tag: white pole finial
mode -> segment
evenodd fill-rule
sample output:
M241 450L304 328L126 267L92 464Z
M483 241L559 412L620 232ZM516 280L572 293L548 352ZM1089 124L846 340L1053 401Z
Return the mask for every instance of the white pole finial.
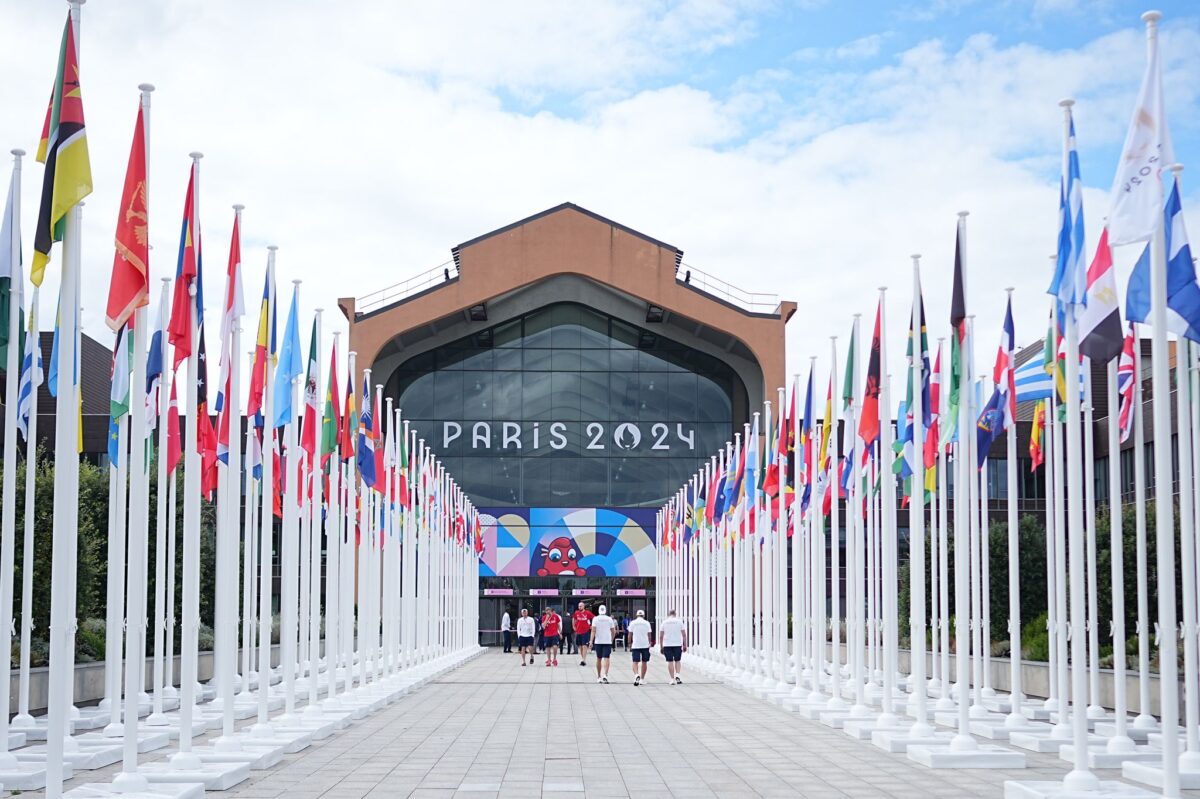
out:
M244 204L236 203L231 206L235 211L239 213L244 210L245 207Z
M1184 170L1184 165L1180 163L1176 163L1169 166L1168 168L1177 176Z
M1069 109L1075 104L1075 100L1072 98L1065 98L1059 101L1058 105L1066 109Z
M292 281L294 285L298 287L300 284L301 286L302 280L300 279L293 279Z
M194 151L189 153L189 157L194 161L198 161L204 157L203 153L198 151Z
M958 212L957 211L957 215L961 218L964 218L968 216L970 212L966 210L962 210Z
M10 151L13 156L18 160L22 158L27 152L23 149L19 148L15 148Z
M279 249L278 245L267 245L267 250L272 253L277 251Z
M139 83L138 88L141 92L149 94L155 90L155 86L150 83Z
M1011 295L1015 290L1015 288L1010 286L1005 288L1006 293L1011 296Z
M1162 12L1155 10L1148 10L1141 15L1142 22L1145 22L1148 28L1154 28L1162 18Z

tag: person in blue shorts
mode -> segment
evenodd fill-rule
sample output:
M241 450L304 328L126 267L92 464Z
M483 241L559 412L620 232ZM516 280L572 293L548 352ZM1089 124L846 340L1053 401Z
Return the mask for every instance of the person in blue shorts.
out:
M634 620L629 623L627 631L634 673L634 686L639 686L644 682L650 658L650 653L652 642L652 628L650 624L645 618L644 610L638 609Z
M666 620L662 623L659 633L659 648L667 663L669 684L681 684L681 661L682 655L687 649L687 635L686 628L674 609L670 609Z
M598 614L592 619L591 628L590 644L596 656L597 683L608 684L608 677L616 623L607 613L606 605L599 605Z

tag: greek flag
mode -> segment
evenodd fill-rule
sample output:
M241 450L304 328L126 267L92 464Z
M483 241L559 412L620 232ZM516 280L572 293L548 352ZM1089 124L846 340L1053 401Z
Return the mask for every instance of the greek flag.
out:
M22 367L19 379L17 403L17 428L23 438L28 441L30 415L35 411L36 391L43 381L43 363L38 332L31 326L26 335L26 344Z
M1018 403L1048 399L1054 395L1055 391L1054 375L1046 372L1042 359L1036 357L1015 370L1014 379L1016 390L1016 399ZM1082 396L1084 373L1080 369L1080 390Z
M1067 147L1067 161L1060 191L1060 224L1055 272L1048 292L1056 297L1061 306L1069 309L1078 306L1086 306L1087 275L1085 261L1085 241L1079 161L1075 143L1075 132L1073 119L1068 108L1069 128Z
M1200 287L1198 283L1187 237L1179 194L1178 182L1174 182L1164 210L1165 222L1165 241L1167 257L1167 330L1195 341L1200 341ZM1151 280L1150 249L1148 244L1135 265L1128 284L1126 314L1130 321L1145 323L1149 321L1150 311Z

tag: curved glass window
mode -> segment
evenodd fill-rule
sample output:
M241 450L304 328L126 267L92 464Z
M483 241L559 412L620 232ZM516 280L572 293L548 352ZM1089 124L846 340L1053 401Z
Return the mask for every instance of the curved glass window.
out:
M747 404L745 387L732 368L718 359L579 304L559 302L404 361L387 387L404 414L478 506L625 507L660 505L732 435L735 409L742 415Z

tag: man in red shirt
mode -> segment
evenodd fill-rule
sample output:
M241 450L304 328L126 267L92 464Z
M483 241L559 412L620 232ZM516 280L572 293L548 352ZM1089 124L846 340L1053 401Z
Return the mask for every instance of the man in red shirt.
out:
M545 651L547 658L545 663L546 667L558 665L557 656L561 638L561 629L562 619L552 608L548 608L542 618Z
M585 666L591 628L591 624L594 614L586 609L584 601L580 601L576 611L572 614L573 630L575 637L575 642L581 657L580 665Z

